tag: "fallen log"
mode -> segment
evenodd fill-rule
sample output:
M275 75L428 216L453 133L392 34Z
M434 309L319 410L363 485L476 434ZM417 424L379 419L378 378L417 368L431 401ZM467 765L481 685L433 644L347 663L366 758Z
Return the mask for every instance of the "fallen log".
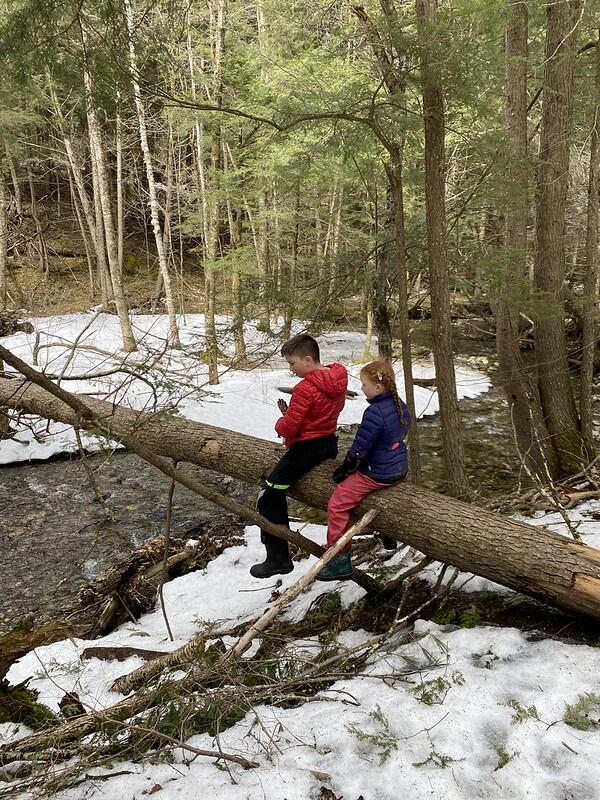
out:
M357 510L357 515L373 508L378 510L377 527L381 532L407 543L435 559L474 573L541 600L600 620L600 550L467 503L404 482L367 498ZM87 406L100 418L115 441L136 435L148 450L179 462L186 461L253 483L261 481L283 451L280 445L220 428L170 416L163 412L144 413L81 395ZM0 377L0 404L78 427L94 428L93 424L83 419L65 403L27 380ZM322 464L293 486L290 494L308 505L325 508L332 489L331 477L332 464Z

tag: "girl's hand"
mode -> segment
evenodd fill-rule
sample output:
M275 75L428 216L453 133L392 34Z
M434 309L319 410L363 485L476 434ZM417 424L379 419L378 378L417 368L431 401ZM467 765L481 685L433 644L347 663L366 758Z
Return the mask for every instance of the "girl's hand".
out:
M278 408L282 415L285 415L288 409L288 405L285 400L281 399L280 398L277 402L277 404Z

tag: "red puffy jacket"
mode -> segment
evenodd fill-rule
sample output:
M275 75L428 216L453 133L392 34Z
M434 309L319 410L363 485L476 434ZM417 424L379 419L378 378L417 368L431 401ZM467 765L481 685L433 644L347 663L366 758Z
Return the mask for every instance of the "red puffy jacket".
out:
M309 373L294 387L288 410L276 423L275 430L285 441L288 447L299 441L312 439L332 434L336 431L338 417L344 407L348 378L347 369L341 364L335 363Z

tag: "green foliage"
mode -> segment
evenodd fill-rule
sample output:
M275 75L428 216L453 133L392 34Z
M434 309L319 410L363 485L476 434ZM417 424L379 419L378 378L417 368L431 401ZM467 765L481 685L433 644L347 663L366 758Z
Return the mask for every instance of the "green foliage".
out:
M350 733L356 737L359 742L370 745L378 751L379 765L382 766L390 757L393 752L398 749L399 743L399 739L391 730L387 717L381 709L379 704L369 712L369 716L378 728L374 733L369 733L363 730L353 723L346 724L346 728Z
M481 621L480 611L474 603L459 612L457 609L442 609L438 611L432 616L432 620L438 624L442 625L447 624L454 624L466 628L476 627Z
M509 698L502 704L514 710L512 717L512 722L515 724L519 724L529 719L534 719L539 721L539 716L535 705L525 707L515 698Z
M481 619L479 611L475 603L473 603L461 612L460 621L461 627L468 628L476 627L480 623Z
M584 693L579 695L575 703L571 704L565 704L565 713L563 718L566 724L576 729L585 731L590 730L597 730L600 725L600 694L594 693Z
M430 751L426 759L418 762L413 762L412 766L419 768L423 768L429 765L443 769L445 769L453 763L464 760L465 759L456 759L446 754L440 753L436 748L430 737Z
M418 701L428 705L435 705L443 703L448 692L451 687L451 683L441 676L436 678L424 681L418 686L411 689L411 693L414 694Z
M34 730L43 730L59 723L59 718L46 706L37 702L38 693L34 690L28 688L26 682L12 687L4 680L0 680L0 723L22 723Z
M493 744L493 747L498 757L497 763L493 771L497 771L501 769L520 754L519 751L514 751L510 754L506 748L506 742L499 739L496 739Z
M450 681L443 677L439 676L435 678L422 681L419 686L413 687L410 691L418 701L428 705L442 705L452 685L464 685L464 677L460 671L453 671Z

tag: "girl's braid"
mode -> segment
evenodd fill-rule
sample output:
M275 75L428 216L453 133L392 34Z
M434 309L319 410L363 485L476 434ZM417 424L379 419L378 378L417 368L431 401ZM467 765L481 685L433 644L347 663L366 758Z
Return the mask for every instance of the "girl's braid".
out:
M402 403L398 394L394 372L389 362L383 360L379 360L368 363L362 368L361 373L366 373L369 378L375 383L381 383L392 395L402 425L408 424L406 420Z

